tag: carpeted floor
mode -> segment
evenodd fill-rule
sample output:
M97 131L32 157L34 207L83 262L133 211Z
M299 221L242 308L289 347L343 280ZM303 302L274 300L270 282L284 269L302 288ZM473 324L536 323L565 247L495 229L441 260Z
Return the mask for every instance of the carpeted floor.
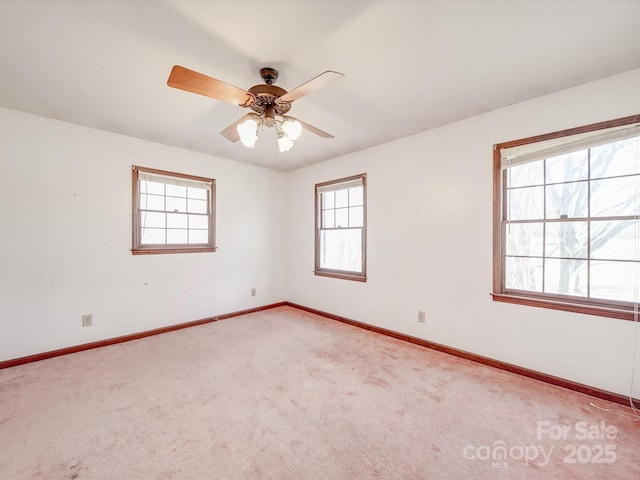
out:
M336 322L289 307L282 307L135 341L0 370L0 480L45 479L100 480L104 479L283 480L421 479L640 479L640 423L591 407L590 402L620 411L623 407Z

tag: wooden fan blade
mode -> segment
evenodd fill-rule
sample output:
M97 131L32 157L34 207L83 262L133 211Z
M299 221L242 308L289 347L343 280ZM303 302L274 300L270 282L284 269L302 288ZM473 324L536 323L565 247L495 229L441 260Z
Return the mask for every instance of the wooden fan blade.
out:
M243 107L247 107L255 102L255 96L249 92L215 79L177 65L172 68L167 84L171 87L202 95Z
M324 72L280 97L275 101L278 103L288 103L321 88L334 81L344 76L344 74L333 71L326 71Z
M287 118L299 122L304 129L321 137L326 138L335 138L334 136L330 134L304 122L298 119L293 117L287 116Z
M229 140L235 143L239 141L240 137L237 131L237 126L244 121L249 118L255 115L251 113L243 116L220 132L220 134Z

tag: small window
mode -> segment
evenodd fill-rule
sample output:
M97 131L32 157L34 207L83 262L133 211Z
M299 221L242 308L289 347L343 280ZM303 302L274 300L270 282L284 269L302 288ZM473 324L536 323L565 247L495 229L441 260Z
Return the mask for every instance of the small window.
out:
M640 294L640 115L541 136L495 145L494 161L494 300L504 301L632 320Z
M207 178L133 166L133 254L149 254L199 252L211 252L215 250L214 240L215 192L215 180Z
M316 203L315 267L315 275L327 276L366 282L366 174L354 176L315 185Z

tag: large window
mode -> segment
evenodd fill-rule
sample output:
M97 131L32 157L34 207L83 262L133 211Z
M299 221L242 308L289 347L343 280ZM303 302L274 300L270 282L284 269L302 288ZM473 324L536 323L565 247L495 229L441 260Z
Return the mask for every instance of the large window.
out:
M640 294L640 115L560 132L496 145L494 160L494 299L498 300L628 319L632 319Z
M354 176L315 185L316 203L315 267L315 274L366 282L366 174Z
M215 180L207 178L133 166L133 254L204 252L214 251Z

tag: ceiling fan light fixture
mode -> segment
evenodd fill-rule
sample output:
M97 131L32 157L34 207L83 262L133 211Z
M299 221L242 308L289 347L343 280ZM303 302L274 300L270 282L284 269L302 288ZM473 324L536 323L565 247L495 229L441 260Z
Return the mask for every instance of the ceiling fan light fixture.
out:
M258 122L253 118L249 118L237 126L237 131L241 141L243 145L249 148L254 148L256 142L258 138Z
M285 118L284 122L282 124L282 129L288 138L294 141L300 137L302 130L301 124L297 121L289 118Z

